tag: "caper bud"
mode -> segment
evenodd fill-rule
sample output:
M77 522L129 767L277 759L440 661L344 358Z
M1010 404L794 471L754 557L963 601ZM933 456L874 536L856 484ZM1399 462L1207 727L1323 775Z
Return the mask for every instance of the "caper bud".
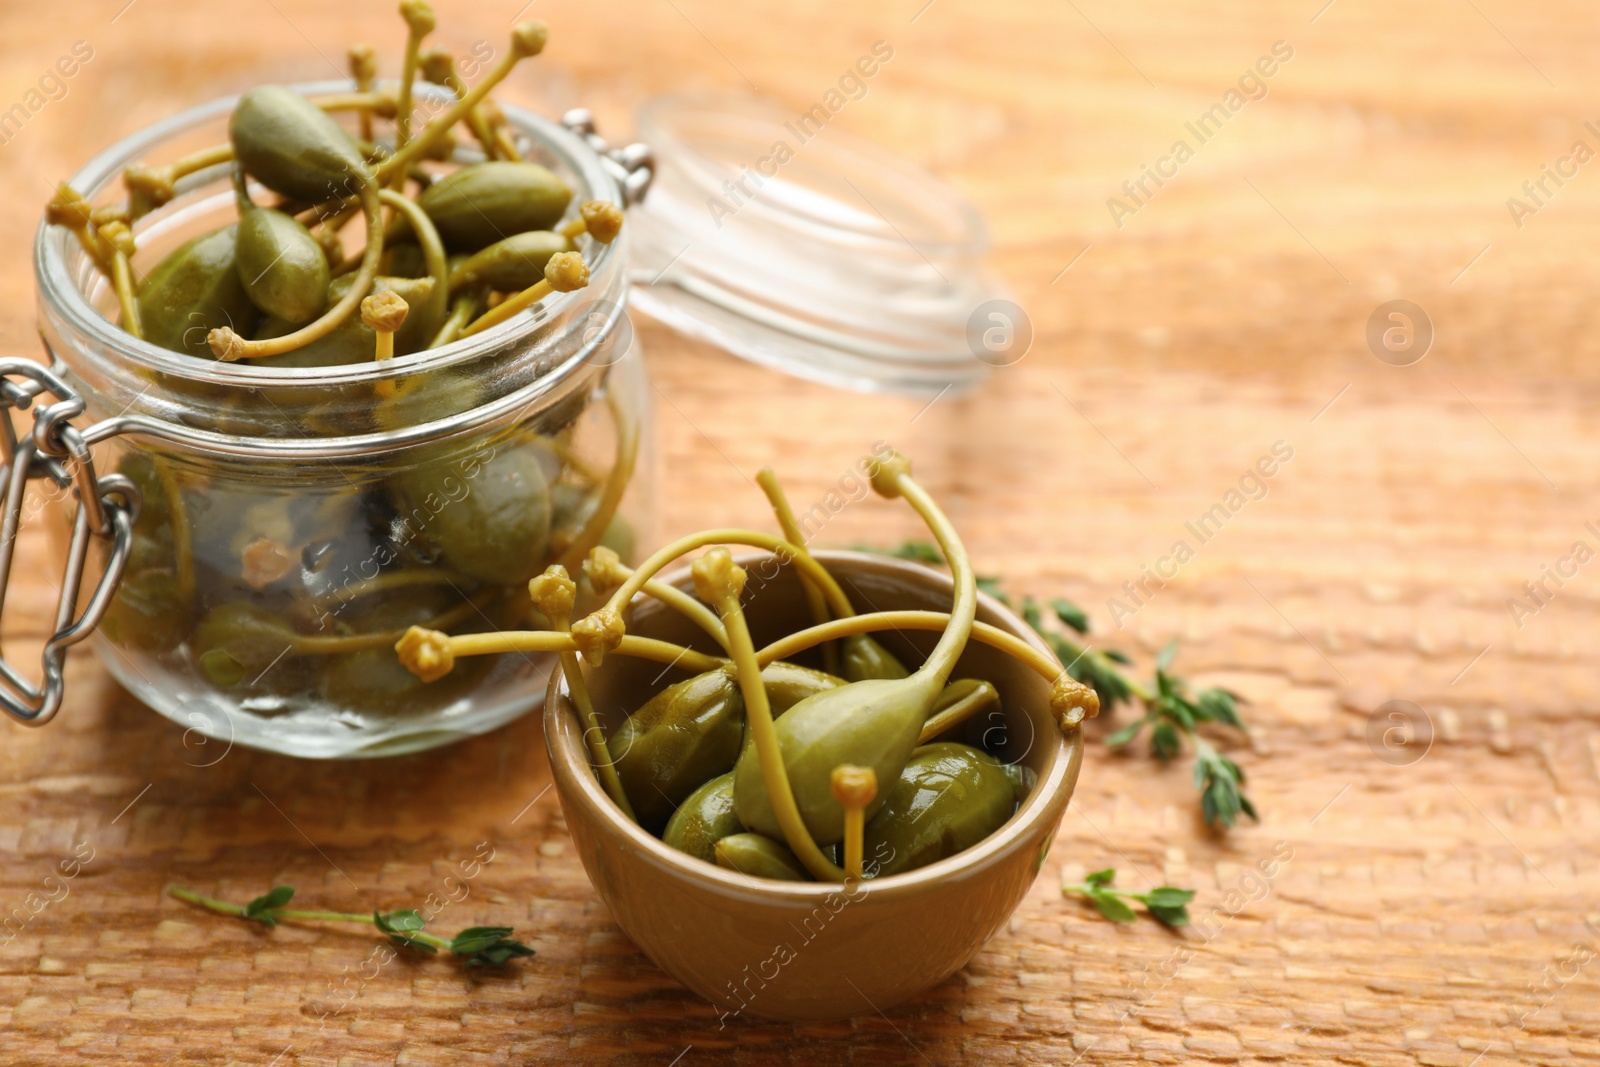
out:
M242 214L237 236L236 265L240 281L253 304L263 312L289 323L300 324L315 318L325 307L329 282L329 266L321 247L308 230L289 214L267 208L251 207Z
M294 645L294 632L269 610L244 601L230 601L217 606L200 621L190 638L191 651L203 675L218 687L230 687L258 676Z
M302 96L282 86L268 85L254 88L242 95L230 119L229 132L236 158L245 171L268 188L282 195L315 203L352 196L371 180L371 172L353 140L333 119Z
M451 271L449 279L451 291L466 287L482 286L501 291L520 291L544 279L544 269L552 255L570 250L566 236L551 231L529 231L502 239L475 253Z
M236 268L237 227L232 225L192 238L161 260L148 274L138 294L139 312L146 340L161 347L209 359L215 358L206 341L209 330L227 326L239 331L252 329L259 315L241 283Z
M709 863L716 863L715 846L720 839L744 831L733 806L733 774L727 773L706 782L688 796L673 814L662 836L665 844Z
M787 847L760 834L745 832L723 837L715 843L714 852L717 865L748 876L787 881L810 881L809 876L798 859Z
M417 202L433 222L446 246L472 252L511 235L549 229L561 218L571 198L571 190L551 171L534 163L491 161L463 167L432 184L418 196Z
M682 801L707 779L729 772L739 754L744 720L744 707L737 680L726 670L713 670L667 687L634 712L611 736L607 743L615 766L641 826L656 833Z
M113 644L161 652L176 650L182 643L190 625L190 607L179 594L175 576L169 569L146 569L129 573L121 583L99 628Z
M873 638L863 633L842 639L840 643L840 673L846 679L852 681L873 678L895 679L908 677L910 673L898 659Z
M919 747L888 791L882 808L865 825L864 852L880 877L922 867L970 848L1000 828L1011 816L1017 804L1017 781L996 758L964 744L941 742Z
M526 448L505 447L464 454L453 460L433 460L394 474L391 485L399 521L409 533L435 546L445 561L464 574L482 581L509 584L523 584L544 569L551 515L548 485L539 459Z

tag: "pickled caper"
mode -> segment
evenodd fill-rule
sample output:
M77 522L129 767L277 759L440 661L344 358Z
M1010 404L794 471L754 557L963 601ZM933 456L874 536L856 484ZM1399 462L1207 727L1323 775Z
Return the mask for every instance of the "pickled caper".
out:
M111 641L127 646L161 652L171 651L180 646L188 632L191 622L191 606L180 594L175 574L170 569L148 568L137 571L128 571L119 586L117 593L99 627Z
M554 173L539 165L525 162L491 161L462 167L431 185L419 195L416 201L434 223L446 245L455 250L476 251L508 236L550 229L563 215L571 198L571 191Z
M230 118L229 133L237 161L249 175L276 193L314 203L352 196L371 180L371 172L354 141L335 121L300 94L282 86L268 85L252 89L242 95Z
M209 359L214 358L206 340L209 330L226 326L242 331L252 329L259 315L240 280L236 269L237 226L231 225L190 239L159 262L148 274L138 294L139 313L146 340L163 348Z
M432 460L394 474L390 483L396 510L411 529L436 548L443 559L464 574L482 581L521 585L543 570L550 531L551 510L548 484L538 457L526 448L488 447L453 460Z
M737 682L728 672L719 670L693 677L663 689L626 719L610 738L607 747L641 826L657 833L678 805L704 781L730 771L740 751L744 712Z
M787 847L763 835L746 832L726 836L716 842L713 848L717 865L751 877L788 881L808 881L809 877L804 867Z
M545 231L531 231L504 238L475 253L451 270L449 281L451 290L481 286L500 291L518 291L533 285L543 278L546 264L553 255L569 250L568 238L558 233Z
M239 279L252 303L263 313L297 325L315 318L326 307L330 274L327 260L320 245L307 229L291 216L275 210L253 205L240 216L235 261Z
M866 635L854 635L840 641L840 674L849 681L856 681L872 678L883 679L907 678L910 673L898 659L874 639Z
M733 806L733 775L729 772L707 781L687 797L673 814L661 837L667 845L709 863L716 863L715 846L720 839L744 831Z
M272 610L244 601L228 601L211 610L196 627L190 639L191 651L202 673L213 685L230 687L258 676L293 647L295 636L293 632Z
M1018 782L997 759L979 750L954 742L939 742L917 748L887 793L885 803L866 825L864 851L877 865L875 875L881 877L922 867L974 846L1005 823L1016 808Z

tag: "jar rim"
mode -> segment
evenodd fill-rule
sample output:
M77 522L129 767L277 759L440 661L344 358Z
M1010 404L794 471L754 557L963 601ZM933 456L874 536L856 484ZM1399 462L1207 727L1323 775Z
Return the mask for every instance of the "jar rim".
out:
M101 346L124 366L169 375L194 383L249 389L287 386L342 386L433 373L491 356L543 330L587 291L555 294L534 309L465 339L384 361L315 368L261 367L245 361L226 363L168 350L129 334L96 308L69 268L68 250L78 246L70 231L41 218L34 244L35 273L41 299L62 319L60 325L85 344ZM486 419L513 398L523 404L560 384L588 363L624 311L623 241L605 245L594 242L589 265L593 278L615 272L620 288L605 326L586 337L573 354L510 395L439 422L358 437L306 439L316 453L357 454L378 446L433 439ZM234 94L182 111L144 127L101 150L68 180L75 190L92 200L118 178L124 168L167 140L228 114L240 98ZM509 121L580 178L591 198L623 203L622 190L599 156L583 139L553 121L519 106L502 104ZM224 451L247 453L268 450L280 455L294 440L276 437L240 437L168 425L161 419L124 416L122 422L163 424L158 436L210 449L225 439L236 443ZM351 92L353 81L329 80L287 86L308 97ZM455 95L445 88L418 82L417 95L452 102ZM203 171L187 179L198 189L214 181Z

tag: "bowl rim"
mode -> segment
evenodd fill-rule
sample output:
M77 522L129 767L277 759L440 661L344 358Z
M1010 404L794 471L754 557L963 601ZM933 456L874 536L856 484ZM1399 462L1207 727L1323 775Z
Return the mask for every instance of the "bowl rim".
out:
M1063 814L1075 788L1084 748L1082 725L1063 733L1049 713L1042 716L1055 740L1049 763L1024 802L1002 828L969 849L914 871L853 883L788 882L751 877L710 865L672 848L624 816L601 787L582 748L581 735L560 670L551 672L543 719L547 756L564 807L570 795L609 836L622 839L654 866L721 895L762 902L813 907L842 892L856 900L863 894L888 902L920 895L940 886L980 876L1023 847L1028 847L1042 824ZM923 564L854 551L818 549L809 553L821 564L867 565L912 584L930 585L940 592L955 595L952 577ZM999 626L1057 659L1037 633L1010 608L980 589L978 593L979 615L988 612ZM691 587L688 564L656 576L663 583ZM772 557L770 552L736 553L740 564ZM629 606L649 599L641 592Z

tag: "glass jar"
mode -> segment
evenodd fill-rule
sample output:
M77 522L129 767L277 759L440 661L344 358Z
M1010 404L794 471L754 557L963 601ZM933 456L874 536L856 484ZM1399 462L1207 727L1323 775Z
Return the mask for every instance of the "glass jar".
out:
M67 579L57 635L44 652L45 682L36 686L1 662L7 708L22 720L45 721L60 703L60 654L99 623L98 652L115 678L157 712L217 740L307 757L376 756L420 750L495 728L540 704L549 667L545 657L491 656L426 687L399 665L393 642L412 623L457 632L530 626L526 580L556 561L575 571L590 546L604 542L628 557L653 520L648 385L625 309L627 230L609 247L583 238L591 283L470 338L382 363L295 369L203 360L137 340L114 323L115 294L66 229L42 224L35 245L41 334L53 360L47 372L5 361L2 400L35 410L35 428L13 442L7 531L14 534L26 477L53 480ZM516 108L504 108L528 155L560 175L573 190L572 208L589 199L625 203L649 181L644 152L607 152L599 140ZM107 199L128 164L167 159L224 139L230 98L167 119L101 152L70 183L92 201ZM225 163L180 181L176 200L138 221L139 268L234 215ZM88 543L108 545L100 586L86 599L76 595ZM296 87L308 96L349 90L343 82ZM11 566L9 537L0 551L0 575Z

